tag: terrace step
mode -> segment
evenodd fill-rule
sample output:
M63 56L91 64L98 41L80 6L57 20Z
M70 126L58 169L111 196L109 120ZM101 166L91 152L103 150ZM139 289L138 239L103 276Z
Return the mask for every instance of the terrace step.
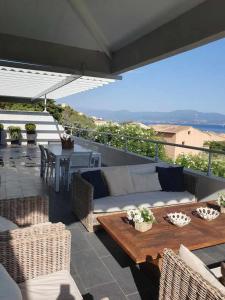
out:
M26 123L34 123L36 126L37 136L36 140L37 144L43 143L47 143L49 141L60 141L60 135L64 130L63 126L59 125L57 121L47 112L42 112L20 111L6 111L0 110L0 121L4 126L4 131L2 143L5 144L5 143L10 144L11 140L9 135L8 128L10 126L19 126L22 131L22 144L26 144L27 138L25 128Z

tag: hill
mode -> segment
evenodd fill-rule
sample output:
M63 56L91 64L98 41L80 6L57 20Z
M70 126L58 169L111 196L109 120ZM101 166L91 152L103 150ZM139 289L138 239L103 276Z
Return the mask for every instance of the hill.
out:
M117 110L119 111L104 110L88 109L80 108L79 110L91 116L101 117L102 118L108 120L120 122L129 121L136 121L146 123L175 123L186 124L190 123L195 124L225 124L225 115L218 113L206 113L200 112L193 110L177 110L169 112L132 112L128 110Z

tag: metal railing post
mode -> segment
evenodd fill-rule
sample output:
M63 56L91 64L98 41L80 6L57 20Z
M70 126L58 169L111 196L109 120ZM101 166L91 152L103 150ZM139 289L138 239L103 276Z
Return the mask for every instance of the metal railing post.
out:
M211 176L211 168L212 158L212 154L213 153L209 152L208 159L208 163L207 176Z
M102 133L104 134L104 145L107 146L108 138L107 139L107 134L106 133Z
M124 151L127 152L128 150L128 140L126 136L125 139L125 144Z
M155 145L155 162L158 162L159 158L159 148L157 142Z

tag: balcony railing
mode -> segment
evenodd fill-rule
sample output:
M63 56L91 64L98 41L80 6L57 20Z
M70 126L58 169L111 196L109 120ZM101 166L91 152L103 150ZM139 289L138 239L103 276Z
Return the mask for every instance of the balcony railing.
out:
M84 138L92 141L97 142L99 142L94 139L93 138L95 134L97 134L103 136L104 143L101 143L107 146L111 146L110 143L110 139L113 137L119 138L124 141L124 146L122 150L126 152L128 151L128 147L129 141L145 142L154 145L154 156L153 158L155 162L158 162L160 158L159 157L159 145L176 147L200 151L204 153L207 153L208 157L207 176L211 176L212 174L212 158L213 154L220 155L225 155L224 151L210 149L208 148L198 147L186 145L171 143L159 140L146 139L128 136L123 136L109 132L101 132L96 130L76 127L66 126L64 127L68 128L71 132L71 134L75 135L75 136Z

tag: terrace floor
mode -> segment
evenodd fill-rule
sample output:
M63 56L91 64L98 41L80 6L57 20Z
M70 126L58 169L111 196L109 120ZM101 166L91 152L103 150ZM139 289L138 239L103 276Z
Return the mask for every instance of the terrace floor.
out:
M95 233L88 233L79 221L77 221L71 210L71 202L70 195L66 190L56 194L51 187L47 186L39 176L40 154L38 148L21 147L15 147L0 148L0 174L1 178L0 191L0 199L34 195L41 194L48 195L50 202L50 221L55 222L61 221L66 224L72 235L71 273L75 280L85 300L119 300L127 299L132 300L143 299L157 299L158 289L157 284L151 280L151 274L149 274L144 265L135 265L123 251L107 234L104 230L100 230ZM213 265L221 261L225 260L225 244L214 247L206 248L194 252L208 265Z

